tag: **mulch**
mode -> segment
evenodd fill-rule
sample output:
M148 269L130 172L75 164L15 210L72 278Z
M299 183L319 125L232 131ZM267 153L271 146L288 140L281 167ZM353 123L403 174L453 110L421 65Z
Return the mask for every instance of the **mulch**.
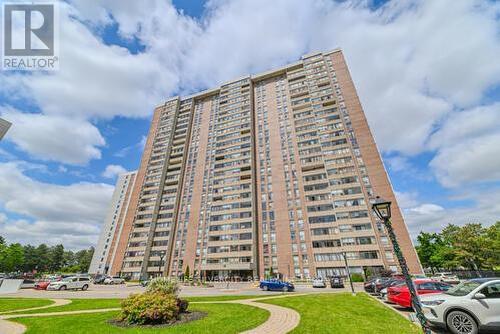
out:
M116 320L118 319L111 319L107 322L117 327L124 328L159 328L170 327L186 323L193 321L199 320L205 317L208 314L205 312L194 311L196 312L189 312L181 313L178 320L163 324L154 324L144 325L128 324L127 322Z

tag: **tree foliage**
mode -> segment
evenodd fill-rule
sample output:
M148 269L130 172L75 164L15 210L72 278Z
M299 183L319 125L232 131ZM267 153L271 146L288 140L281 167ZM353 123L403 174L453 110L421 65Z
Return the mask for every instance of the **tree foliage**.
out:
M23 245L16 243L8 245L3 237L0 236L0 272L4 272L9 273L13 272L30 273L35 272L39 273L46 272L54 273L59 272L69 272L74 273L83 272L87 272L94 252L93 246L88 249L75 252L69 250L65 250L63 245L48 246L44 243L37 246L29 245Z
M496 269L500 267L500 221L489 227L484 227L478 223L470 223L463 226L458 226L451 224L447 226L439 233L431 233L421 232L417 238L418 244L416 248L421 262L424 267L434 269L444 269L463 268L472 270L483 269Z

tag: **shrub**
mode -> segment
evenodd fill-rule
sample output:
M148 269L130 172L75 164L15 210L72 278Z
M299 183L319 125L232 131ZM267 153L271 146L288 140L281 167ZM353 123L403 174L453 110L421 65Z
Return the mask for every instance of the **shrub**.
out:
M179 301L174 295L161 293L144 293L130 296L121 303L122 309L118 319L121 321L125 321L130 324L136 324L140 325L151 324L163 324L172 322L177 320L180 312Z
M351 281L354 282L364 282L364 279L362 275L358 273L352 273L351 276Z
M179 291L179 286L177 282L173 280L163 277L158 277L151 280L148 285L147 288L146 292L149 293L172 294L175 298L178 295Z
M180 313L186 312L189 304L190 303L186 300L182 300L184 299L177 298L177 304Z

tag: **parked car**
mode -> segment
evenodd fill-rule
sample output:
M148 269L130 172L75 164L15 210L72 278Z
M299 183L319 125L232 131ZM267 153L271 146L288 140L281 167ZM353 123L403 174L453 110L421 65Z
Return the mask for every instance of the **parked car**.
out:
M374 291L375 285L374 281L375 282L377 278L372 278L365 282L364 285L364 290L369 293L373 293Z
M43 280L36 282L34 288L38 290L47 290L48 285L51 283L51 280Z
M388 298L388 288L394 286L402 286L406 285L406 282L403 280L394 280L386 287L381 290L380 289L379 295L381 299L388 303L392 303Z
M375 285L374 289L374 293L379 294L380 296L380 291L383 289L387 288L395 283L400 282L403 280L399 278L389 278L388 280L384 280Z
M379 278L374 278L365 283L364 286L365 291L369 293L377 293L381 288L382 284L392 279L391 277L377 277Z
M99 274L94 277L93 282L95 284L103 284L105 279L108 277L105 275L101 275Z
M22 289L26 289L35 288L35 280L31 279L24 279L20 287Z
M114 284L124 284L125 282L126 281L122 278L118 276L113 276L115 277L106 277L103 282L105 284L113 285Z
M442 273L437 273L432 277L431 278L437 281L443 282L451 284L456 284L460 283L460 280L457 275L455 275L449 272L440 272Z
M90 279L87 277L83 277L72 276L61 279L60 281L53 281L48 285L47 290L61 290L76 289L80 289L84 291L88 289L90 283Z
M344 288L344 283L342 277L338 276L334 276L330 278L330 287L333 288Z
M436 281L429 279L419 279L412 281L415 287L418 295L433 293L441 293L451 288L451 284ZM393 286L388 288L388 300L393 303L408 308L412 307L412 303L411 298L408 287L404 283L404 285Z
M477 334L479 330L490 330L500 334L500 278L482 278L480 279L474 279L463 282L451 288L447 292L422 297L421 301L426 318L433 324L441 327L445 327L454 334Z
M315 288L326 288L326 284L324 280L321 278L314 278L312 282L312 287Z
M259 288L265 291L284 291L282 292L294 291L294 286L292 283L279 280L275 279L270 279L272 280L266 280L260 281Z

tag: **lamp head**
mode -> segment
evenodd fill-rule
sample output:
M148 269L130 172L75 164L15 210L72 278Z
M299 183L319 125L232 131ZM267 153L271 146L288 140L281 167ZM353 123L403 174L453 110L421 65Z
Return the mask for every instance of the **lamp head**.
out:
M379 196L377 196L374 203L372 204L372 208L378 217L379 218L384 221L390 219L391 217L391 202L383 199Z

